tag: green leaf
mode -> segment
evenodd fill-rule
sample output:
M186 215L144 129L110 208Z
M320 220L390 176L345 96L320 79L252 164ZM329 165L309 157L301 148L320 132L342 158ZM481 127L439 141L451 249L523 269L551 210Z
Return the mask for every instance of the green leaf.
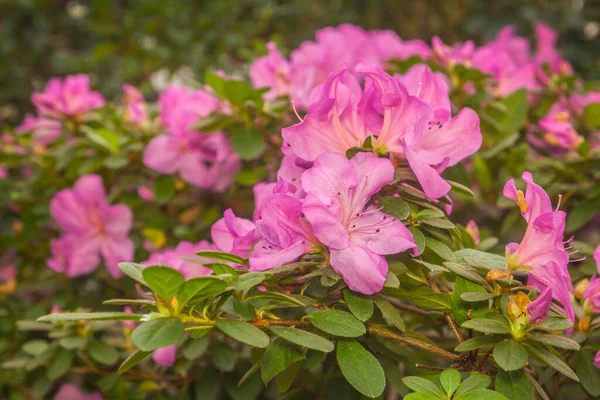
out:
M221 386L221 377L219 373L214 369L209 367L204 369L200 377L195 381L194 386L194 400L214 400L217 396L218 393Z
M528 339L542 343L551 346L569 350L573 350L577 351L581 348L579 344L573 340L564 336L551 334L534 333L530 333L527 337Z
M462 328L475 330L476 331L491 334L509 334L509 327L505 325L498 321L490 319L480 318L474 318L476 319L469 320L465 322L461 325Z
M189 340L183 348L181 354L187 359L191 361L196 359L203 355L206 351L209 345L209 341L207 337L202 337L202 338L191 340Z
M493 181L492 174L489 167L484 158L480 156L473 157L473 167L477 182L481 188L482 192L487 192L491 190Z
M360 320L364 322L371 318L374 308L372 300L364 297L351 291L347 289L343 291L345 301L353 315L357 317Z
M72 350L60 349L52 360L48 367L46 371L46 375L49 379L54 380L61 377L66 374L71 367L75 354Z
M193 327L188 327L184 329L190 333L190 337L194 339L198 339L203 337L207 335L213 328L213 326L191 326Z
M583 119L588 126L593 130L600 129L600 103L591 103L584 108Z
M302 366L302 362L296 362L286 369L279 374L276 382L279 392L283 393L289 390Z
M431 394L420 392L416 393L410 393L403 397L404 400L438 400L441 398Z
M142 275L148 286L152 290L165 301L169 301L174 297L185 282L185 278L179 271L167 266L153 266L145 268L142 272Z
M208 276L204 276L191 279L185 282L177 295L179 306L181 308L190 301L193 297L209 298L223 292L227 286L226 282L217 278Z
M450 180L446 180L452 187L452 191L458 194L460 194L469 197L475 197L474 193L471 189L464 185Z
M401 317L397 309L391 304L386 300L381 297L377 296L375 299L375 303L380 310L384 318L388 323L388 324L393 326L400 330L401 332L405 332L406 328L404 322Z
M82 126L81 129L88 138L93 142L108 150L113 153L119 153L119 137L116 133L109 130L105 128L94 129L90 127L86 126Z
M222 320L217 320L216 325L222 332L239 341L258 348L266 348L269 344L270 340L268 335L258 328L246 322L239 320L233 320L226 319Z
M402 380L405 385L410 389L416 392L421 392L429 394L435 396L439 399L444 398L444 394L438 386L432 382L424 378L416 376L408 376Z
M343 337L356 337L364 335L366 333L366 329L363 323L351 314L342 311L334 310L326 310L324 311L319 311L309 315L306 318L316 327L324 332Z
M429 238L427 241L426 247L430 249L445 261L456 261L456 257L454 253L448 246L436 239ZM453 228L447 228L452 229Z
M485 286L487 286L487 282L485 280L476 270L471 267L462 265L457 263L449 262L445 262L444 266L449 270L463 278L475 283Z
M337 342L336 358L342 372L347 381L359 392L368 397L374 398L381 395L385 389L386 383L384 372L382 367L378 360L359 343L355 340L349 339L344 339Z
M175 181L174 177L170 176L160 177L154 184L153 187L153 192L155 200L158 204L164 204L171 200L175 194L176 190L175 185Z
M118 264L120 270L131 278L145 286L148 286L143 278L142 271L146 268L143 266L135 263L129 262L122 262Z
M251 160L257 157L262 152L264 145L264 138L256 128L252 127L245 127L232 132L231 144L236 153L238 153L243 160Z
M74 321L83 320L129 320L136 321L141 319L142 315L140 315L122 312L108 312L86 313L78 313L54 313L43 316L37 319L37 321L42 322Z
M128 305L145 306L143 305L155 307L156 306L156 302L152 300L142 299L109 299L111 300L106 300L102 302L102 304L107 305Z
M460 296L463 301L470 302L475 302L488 301L493 298L497 296L497 295L493 293L483 292L465 292L460 295Z
M585 391L595 398L600 396L600 370L594 364L594 354L584 351L579 351L575 357L575 362L577 374Z
M45 352L48 348L48 343L43 340L38 339L32 340L27 342L22 345L21 350L28 354L33 356L37 356Z
M472 391L485 389L488 388L491 383L491 379L488 375L478 374L473 374L463 381L456 390L455 397L460 397L460 396Z
M207 258L212 259L239 264L243 265L248 266L248 261L238 256L228 253L219 251L207 250L202 250L197 252L196 251L196 255Z
M240 80L224 80L223 85L223 91L226 98L232 103L236 105L241 105L250 98L253 90L248 83Z
M381 207L383 207L382 212L383 212L399 219L400 220L405 220L410 214L410 207L408 203L400 198L391 197L390 195L385 197L381 198L378 204Z
M544 320L542 325L539 325L535 328L549 331L560 331L567 330L573 327L573 323L565 318L563 317L548 317Z
M522 127L526 120L529 108L529 104L527 99L528 93L524 88L513 93L501 100L501 103L506 107L506 111L498 120L502 127L502 133L512 133L517 131Z
M178 319L170 318L158 318L141 324L132 333L131 338L134 344L140 349L144 351L151 351L179 343L182 339L184 335L184 331L183 326Z
M225 85L226 79L212 72L205 73L204 82L211 87L218 96L222 97L226 97L225 90Z
M600 207L600 197L589 199L581 202L571 209L567 217L566 228L565 228L567 232L573 232L577 230L585 225L597 214Z
M211 361L215 367L219 370L223 372L231 372L235 367L236 357L235 359L235 354L231 348L227 345L219 342L212 345L210 352Z
M549 396L547 394L539 382L526 370L525 369L525 373L529 381L539 396L544 400L550 400Z
M316 334L296 328L289 327L271 326L269 329L275 334L283 339L298 345L323 352L327 353L334 350L334 344L328 340Z
M485 389L483 390L478 390L466 393L461 397L454 400L479 400L483 399L488 400L508 400L503 394L490 390Z
M555 369L564 375L575 381L579 382L578 378L574 371L562 360L556 355L547 349L539 345L523 344L528 353L539 360L545 363L549 366Z
M463 249L454 253L459 257L471 265L482 266L489 270L496 269L505 270L506 266L506 261L505 257L493 254L478 250L470 249Z
M476 336L466 340L461 343L457 346L454 351L461 352L469 351L484 347L488 347L493 345L499 342L503 338L491 336Z
M413 235L414 241L417 246L418 250L418 255L422 254L422 253L425 249L426 243L426 239L422 232L416 228L414 227L410 227L409 229L410 231Z
M493 353L495 362L505 371L514 371L522 368L528 362L528 355L526 349L518 343L512 340L505 340L496 345Z
M452 222L445 218L437 218L435 219L427 219L421 220L422 223L430 226L442 229L447 230L455 229L456 227ZM428 243L429 245L429 241L428 239Z
M440 375L440 381L443 388L449 397L456 391L460 384L461 380L461 376L460 372L454 369L448 369L443 371Z
M304 359L304 355L294 347L284 344L278 340L274 340L268 347L263 357L261 365L261 377L266 386L270 380L294 363L300 360Z
M117 372L117 373L121 375L136 365L147 357L152 354L152 351L148 351L146 352L138 349L134 352L122 363Z
M88 346L88 353L93 360L102 364L110 366L116 363L119 358L119 354L117 350L113 347L103 342L97 341L91 341Z
M506 396L510 400L535 400L532 386L523 370L509 371L507 372L499 370L496 376L496 381L495 385L496 391Z
M261 272L251 272L241 275L233 281L232 280L231 285L234 289L237 292L249 289L261 283L266 279L267 279L269 275L265 273Z
M451 298L448 294L444 293L437 293L432 292L428 293L423 293L418 295L411 300L419 307L431 310L447 312L451 310Z

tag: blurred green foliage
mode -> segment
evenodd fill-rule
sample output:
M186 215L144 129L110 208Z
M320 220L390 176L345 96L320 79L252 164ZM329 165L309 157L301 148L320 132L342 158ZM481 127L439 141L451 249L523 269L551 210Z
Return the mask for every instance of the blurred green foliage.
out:
M325 26L348 22L372 29L392 29L405 39L419 38L428 42L432 36L439 35L445 42L472 39L478 42L491 38L499 28L506 24L514 24L521 34L532 35L531 22L537 19L548 23L560 33L559 46L578 72L589 79L600 79L600 2L588 0L445 0L396 1L392 0L292 0L221 0L217 1L151 0L0 0L0 122L19 123L25 112L31 109L29 98L32 91L41 89L49 77L75 73L91 73L95 79L97 89L109 96L117 94L123 82L139 85L150 95L149 77L158 70L174 71L185 65L200 78L207 69L216 68L232 71L263 52L265 40L274 39L285 49L291 50L304 40L313 39L315 30Z

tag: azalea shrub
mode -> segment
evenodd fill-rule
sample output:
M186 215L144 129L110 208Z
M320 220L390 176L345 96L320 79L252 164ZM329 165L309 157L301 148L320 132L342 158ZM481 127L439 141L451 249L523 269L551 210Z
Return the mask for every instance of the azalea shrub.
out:
M119 398L238 399L276 398L505 399L591 398L600 396L600 279L600 85L582 80L556 47L557 36L549 26L536 22L534 44L506 26L488 43L403 40L391 31L364 30L349 24L322 29L287 55L274 42L266 43L264 55L233 75L207 70L202 80L168 87L153 98L126 84L119 99L104 99L86 74L55 78L30 98L37 111L15 127L4 127L1 140L0 317L0 394L2 398L105 399Z

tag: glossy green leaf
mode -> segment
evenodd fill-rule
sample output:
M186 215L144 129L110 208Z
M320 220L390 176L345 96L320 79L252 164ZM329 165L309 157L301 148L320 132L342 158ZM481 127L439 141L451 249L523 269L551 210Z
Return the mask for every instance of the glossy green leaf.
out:
M514 371L522 368L528 362L528 354L524 347L512 340L505 340L496 345L493 352L494 359L501 368L506 371Z
M307 317L313 325L324 332L343 337L356 337L364 335L366 333L366 329L363 323L351 314L343 311L333 310L326 310L324 311L319 311L309 315Z
M495 320L482 318L477 318L475 319L469 320L463 323L461 327L465 329L471 329L480 332L491 334L508 334L509 330L508 326L503 324L500 322Z
M143 278L142 271L146 268L143 266L135 263L129 262L122 262L118 264L120 270L131 278L145 286L148 286Z
M449 398L456 391L460 384L461 380L461 376L460 372L454 369L448 369L443 371L440 375L440 380L442 387L445 391Z
M502 338L501 337L487 336L476 336L466 340L462 342L457 346L456 345L455 351L460 352L468 351L473 350L484 347L490 347L499 342Z
M336 358L342 372L347 381L358 391L368 397L375 398L382 394L385 389L386 383L384 372L378 360L359 343L355 340L349 339L344 339L337 342Z
M424 378L417 376L408 376L402 380L405 385L410 389L416 392L420 392L429 394L435 396L439 399L444 397L444 393L442 391L437 385L430 381Z
M234 264L248 265L247 261L240 257L229 253L219 251L209 250L203 250L196 252L196 255L210 259L218 260L222 261L236 263Z
M271 326L269 329L278 336L288 341L298 345L323 352L330 352L334 350L334 344L328 340L316 334L296 328L275 326Z
M131 338L134 344L140 349L144 351L151 351L179 343L182 339L184 335L184 331L183 326L178 319L170 318L160 318L148 321L141 324L133 331Z
M550 366L571 379L578 382L579 380L577 376L573 370L561 359L556 355L541 345L537 345L523 344L528 353L534 357Z
M349 290L344 290L343 292L345 301L353 315L357 317L360 320L364 322L371 318L374 308L373 301L370 299L362 296Z
M170 301L177 293L183 285L185 281L184 276L179 271L167 266L152 266L146 268L142 271L142 275L148 286L152 290L165 301Z
M523 370L507 371L499 370L496 376L496 384L495 382L496 391L504 395L510 400L535 400L533 388Z
M472 391L485 389L489 387L491 383L491 377L487 375L481 374L473 374L465 379L458 387L455 392L455 397L460 397L460 396Z
M379 296L375 297L375 303L380 310L385 320L391 325L403 332L406 330L405 324L400 315L398 310L391 304L386 300Z
M94 340L89 343L88 348L88 353L91 358L95 361L108 366L115 364L119 358L119 353L114 347L109 345L104 342Z
M199 277L191 279L185 282L177 295L179 307L183 307L189 301L194 297L209 298L223 292L228 284L225 281L209 276Z
M258 328L246 322L239 320L234 320L225 319L221 320L217 320L216 325L222 332L239 341L255 347L266 348L269 344L270 340L268 335Z
M261 365L261 377L266 386L267 383L277 375L294 363L300 360L304 359L304 355L293 346L287 345L278 340L274 340L269 346L263 357Z
M600 370L594 364L594 353L587 351L579 351L575 356L575 363L577 375L578 376L583 387L591 396L595 398L600 396Z

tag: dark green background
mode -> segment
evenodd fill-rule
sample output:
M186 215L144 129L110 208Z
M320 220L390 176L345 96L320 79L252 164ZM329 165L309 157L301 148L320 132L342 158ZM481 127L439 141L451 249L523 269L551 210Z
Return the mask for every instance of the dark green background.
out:
M499 28L506 24L515 24L522 35L532 36L531 21L538 19L550 24L560 32L560 47L579 73L590 79L600 79L600 36L586 39L585 26L600 21L600 1L584 0L509 1L503 0L425 0L414 1L372 0L335 1L313 0L280 1L274 0L209 0L204 1L150 0L101 0L79 1L47 0L0 0L0 121L13 124L21 121L23 113L32 109L28 101L31 91L40 89L49 77L81 72L93 74L96 88L108 96L117 94L123 82L141 85L149 96L148 76L163 66L172 71L185 64L201 78L207 68L221 68L230 71L262 53L265 40L275 39L285 51L295 48L301 41L313 38L315 30L324 26L350 22L366 28L393 29L405 39L419 38L428 42L433 35L438 35L448 42L472 38L479 43L492 37Z

